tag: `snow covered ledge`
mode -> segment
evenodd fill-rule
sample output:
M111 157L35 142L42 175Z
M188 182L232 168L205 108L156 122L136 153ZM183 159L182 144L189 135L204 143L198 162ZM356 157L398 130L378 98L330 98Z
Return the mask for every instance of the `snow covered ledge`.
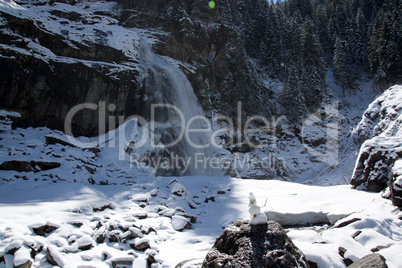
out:
M250 199L248 193L253 192L254 198L262 203L261 212L265 213L268 219L279 223L283 226L302 226L311 225L332 224L341 219L353 213L361 211L377 197L377 194L355 190L349 185L345 185L321 187L274 180L268 181L232 179L232 189L231 193L233 198L241 203L250 203ZM248 211L238 211L241 213L237 215L229 214L223 217L223 222L228 222L221 227L225 227L235 219L241 219L248 218ZM268 197L268 201L265 207L264 202Z

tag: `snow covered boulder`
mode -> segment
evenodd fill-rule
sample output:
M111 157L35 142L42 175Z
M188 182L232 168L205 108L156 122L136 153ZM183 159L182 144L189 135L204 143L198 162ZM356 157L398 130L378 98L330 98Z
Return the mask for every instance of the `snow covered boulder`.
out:
M279 223L270 220L267 224L251 225L246 221L238 221L233 224L226 227L222 234L217 238L214 245L207 255L201 267L253 267L257 268L268 267L309 267L303 253L295 246Z
M395 206L402 207L402 159L396 161L392 170L392 172L390 180L390 184L391 198L392 202Z
M14 267L21 268L27 268L31 267L33 262L31 256L31 249L26 246L22 246L21 248L14 253Z
M378 192L386 188L389 184L390 172L396 159L402 158L402 85L395 85L387 90L371 103L365 112L358 126L354 129L352 135L357 144L361 144L358 158L351 181L352 185L361 189L371 191Z
M60 252L59 252L55 246L51 245L49 245L46 252L46 257L48 262L53 265L56 265L60 267L64 267L66 264L66 262L64 258Z
M375 137L363 143L360 150L358 159L352 176L351 183L354 186L369 191L378 192L386 188L389 184L390 172L394 163L398 158L402 158L402 140L397 137Z
M402 85L395 85L388 89L371 103L363 115L361 120L356 128L354 129L352 134L355 141L360 144L367 140L377 136L390 137L402 137Z
M189 229L191 228L191 224L189 219L188 219L183 216L180 216L176 215L172 217L172 227L177 231L182 231L185 229Z

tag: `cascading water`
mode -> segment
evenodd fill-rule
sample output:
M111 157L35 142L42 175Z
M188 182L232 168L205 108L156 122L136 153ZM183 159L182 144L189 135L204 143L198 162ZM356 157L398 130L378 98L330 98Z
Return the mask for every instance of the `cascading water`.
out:
M150 129L151 137L154 141L159 141L158 145L163 144L162 149L158 150L154 150L150 157L154 157L153 163L160 163L156 168L156 175L168 176L171 175L220 175L220 170L212 168L206 160L212 158L212 149L209 144L210 142L210 134L200 131L189 132L189 135L185 135L184 128L190 120L190 129L204 129L207 122L199 117L204 115L201 105L198 102L191 85L187 78L179 68L168 62L161 56L154 54L151 50L150 45L143 42L142 47L142 61L140 64L144 71L142 79L141 87L144 93L144 112L146 119L155 127ZM196 148L208 146L207 148Z

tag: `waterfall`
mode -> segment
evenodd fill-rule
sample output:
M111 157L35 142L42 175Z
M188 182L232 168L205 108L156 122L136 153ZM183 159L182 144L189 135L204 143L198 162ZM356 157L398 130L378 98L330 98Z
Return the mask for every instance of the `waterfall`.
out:
M194 119L204 115L202 107L199 103L191 85L184 73L176 66L169 62L163 57L152 52L150 45L143 42L141 52L142 53L140 65L143 70L143 75L141 79L141 86L144 96L144 113L146 118L155 128L150 130L153 139L165 145L169 145L175 141L178 141L172 146L159 150L155 150L151 157L156 158L155 163L162 159L162 161L172 161L168 168L160 166L156 167L156 175L167 176L176 175L180 176L185 175L219 175L220 171L212 168L205 160L212 157L212 149L210 146L210 134L205 132L189 132L189 137L192 143L196 145L208 145L208 148L196 148L190 144L185 134L180 138L184 126L191 120L191 129L204 129L206 124L206 120ZM158 105L154 110L153 119L152 116L152 105ZM170 105L169 107L161 107Z

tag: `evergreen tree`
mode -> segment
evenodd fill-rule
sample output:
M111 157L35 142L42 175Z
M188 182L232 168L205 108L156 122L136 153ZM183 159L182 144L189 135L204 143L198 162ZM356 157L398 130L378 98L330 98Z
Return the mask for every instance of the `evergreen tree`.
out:
M317 6L315 13L317 29L317 33L322 47L328 63L332 62L333 47L333 43L331 39L329 28L330 26L328 22L329 19L327 10L326 6L322 5Z
M325 86L325 66L323 52L318 38L316 34L312 20L307 18L302 27L301 39L302 49L301 53L302 63L302 75L301 79L302 85L302 91L307 105L311 110L317 107L322 100L322 92Z
M335 44L334 57L334 71L335 77L341 84L343 90L343 94L345 97L345 91L346 89L351 87L352 85L352 75L350 70L350 66L351 64L349 51L348 44L345 40L343 40L337 36Z
M369 59L371 68L378 78L386 80L384 81L391 82L401 78L402 74L402 5L401 0L388 0L376 17L375 22L370 39L370 50Z
M353 60L358 69L363 70L367 70L368 66L369 66L368 61L368 40L369 42L368 33L368 23L362 11L359 7L353 26L353 34L352 41L353 39L352 48L354 58Z

